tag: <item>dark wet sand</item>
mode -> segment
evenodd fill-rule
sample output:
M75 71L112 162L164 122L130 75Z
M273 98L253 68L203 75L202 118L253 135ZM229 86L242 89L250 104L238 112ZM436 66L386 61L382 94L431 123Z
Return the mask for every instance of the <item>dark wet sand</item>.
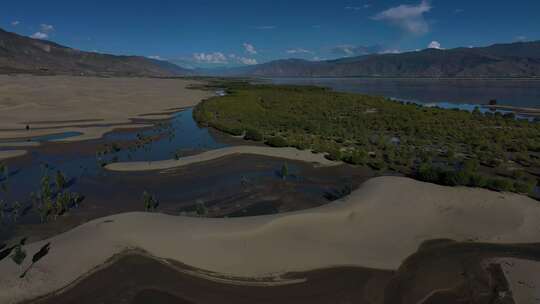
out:
M145 210L141 193L145 190L156 195L160 202L159 212L175 215L191 215L195 210L195 204L199 201L203 201L208 209L207 217L242 216L249 216L301 210L319 206L332 202L331 196L345 187L351 186L354 188L375 175L371 169L346 165L330 167L315 167L311 164L255 155L236 155L198 164L194 164L162 174L153 172L135 173L109 173L104 176L88 176L78 179L72 189L87 196L80 208L71 210L69 214L60 217L55 221L42 224L33 210L21 220L16 231L0 233L0 240L21 237L28 237L30 241L36 241L64 232L93 219L118 213ZM285 161L290 168L291 176L285 180L278 176L278 172ZM80 153L76 147L74 151L65 150L65 153ZM243 185L243 176L249 182ZM87 145L83 143L76 145Z
M98 271L80 282L74 287L57 296L53 296L33 303L53 303L57 304L70 303L153 303L157 304L174 303L310 303L365 303L370 299L380 298L382 288L391 276L391 272L349 267L313 271L299 274L291 274L291 277L306 278L306 282L302 283L271 287L251 286L223 283L201 278L178 271L177 265L169 266L163 263L141 255L130 254L121 258L106 268ZM369 286L364 292L361 290Z
M540 244L518 245L500 245L465 243L456 243L451 241L439 240L424 243L420 250L405 261L398 271L379 270L356 267L341 267L298 273L287 274L285 278L305 279L305 282L278 286L251 286L219 282L185 273L186 266L173 262L164 263L142 254L133 252L114 258L109 265L93 273L62 292L29 303L53 304L74 303L152 303L157 304L180 303L370 303L392 304L397 303L438 303L442 304L459 303L513 303L512 295L499 265L487 263L489 258L509 256L540 260Z

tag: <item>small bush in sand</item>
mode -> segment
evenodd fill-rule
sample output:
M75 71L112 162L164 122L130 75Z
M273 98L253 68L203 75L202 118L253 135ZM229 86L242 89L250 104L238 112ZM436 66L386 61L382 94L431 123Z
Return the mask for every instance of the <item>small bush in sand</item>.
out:
M56 187L57 191L62 191L66 186L66 179L63 173L59 170L57 170L56 175Z
M288 167L286 163L284 163L281 168L280 172L280 176L284 181L289 175L289 171Z
M206 216L208 213L208 209L203 201L197 201L196 204L196 212L198 216Z
M24 250L20 244L15 247L14 252L11 257L11 258L15 264L16 263L17 265L21 265L25 259L27 255L25 250Z
M153 212L156 211L157 207L159 206L159 202L154 195L152 195L146 191L144 191L143 194L143 199L145 210L145 211L149 212Z

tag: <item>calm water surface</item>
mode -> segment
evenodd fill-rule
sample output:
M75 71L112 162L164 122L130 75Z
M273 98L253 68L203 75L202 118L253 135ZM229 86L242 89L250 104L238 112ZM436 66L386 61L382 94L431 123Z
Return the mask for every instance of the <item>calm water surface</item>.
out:
M267 80L275 84L290 84L324 86L339 91L381 96L403 100L425 103L485 104L494 98L499 104L524 107L540 107L540 80L471 80L403 79L373 79L351 78L272 78Z

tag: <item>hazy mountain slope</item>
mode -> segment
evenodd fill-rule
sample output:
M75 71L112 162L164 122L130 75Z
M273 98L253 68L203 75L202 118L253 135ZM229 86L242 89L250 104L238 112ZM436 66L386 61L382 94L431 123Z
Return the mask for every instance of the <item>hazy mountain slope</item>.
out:
M188 74L192 71L177 66L171 63L138 56L118 56L82 51L70 48L48 41L34 39L5 31L0 28L0 73L25 73L93 75L132 76L171 76Z
M429 49L420 51L397 54L391 54L369 55L317 62L295 59L274 61L245 68L230 69L219 72L223 75L237 75L279 77L302 77L323 76L346 77L358 76L375 77L540 77L540 42L519 42L521 43L501 44L479 48L459 48L447 50Z

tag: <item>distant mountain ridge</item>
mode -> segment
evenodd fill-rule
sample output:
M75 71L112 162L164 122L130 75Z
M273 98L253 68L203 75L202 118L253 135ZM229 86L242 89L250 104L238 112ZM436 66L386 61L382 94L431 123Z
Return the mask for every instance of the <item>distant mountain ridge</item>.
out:
M166 61L156 60L140 56L120 56L81 51L60 45L50 41L34 39L9 32L0 29L0 74L17 73L44 74L94 75L107 76L148 76L165 77L192 74L191 70L185 69Z
M450 78L467 77L479 78L484 77L540 77L540 41L533 42L521 42L506 44L496 44L488 47L468 48L458 48L445 50L433 49L395 54L381 54L367 55L324 61L311 61L299 59L278 60L252 66L214 71L216 75L233 76L288 77L427 77L446 77ZM212 74L212 70L204 70L203 73Z

